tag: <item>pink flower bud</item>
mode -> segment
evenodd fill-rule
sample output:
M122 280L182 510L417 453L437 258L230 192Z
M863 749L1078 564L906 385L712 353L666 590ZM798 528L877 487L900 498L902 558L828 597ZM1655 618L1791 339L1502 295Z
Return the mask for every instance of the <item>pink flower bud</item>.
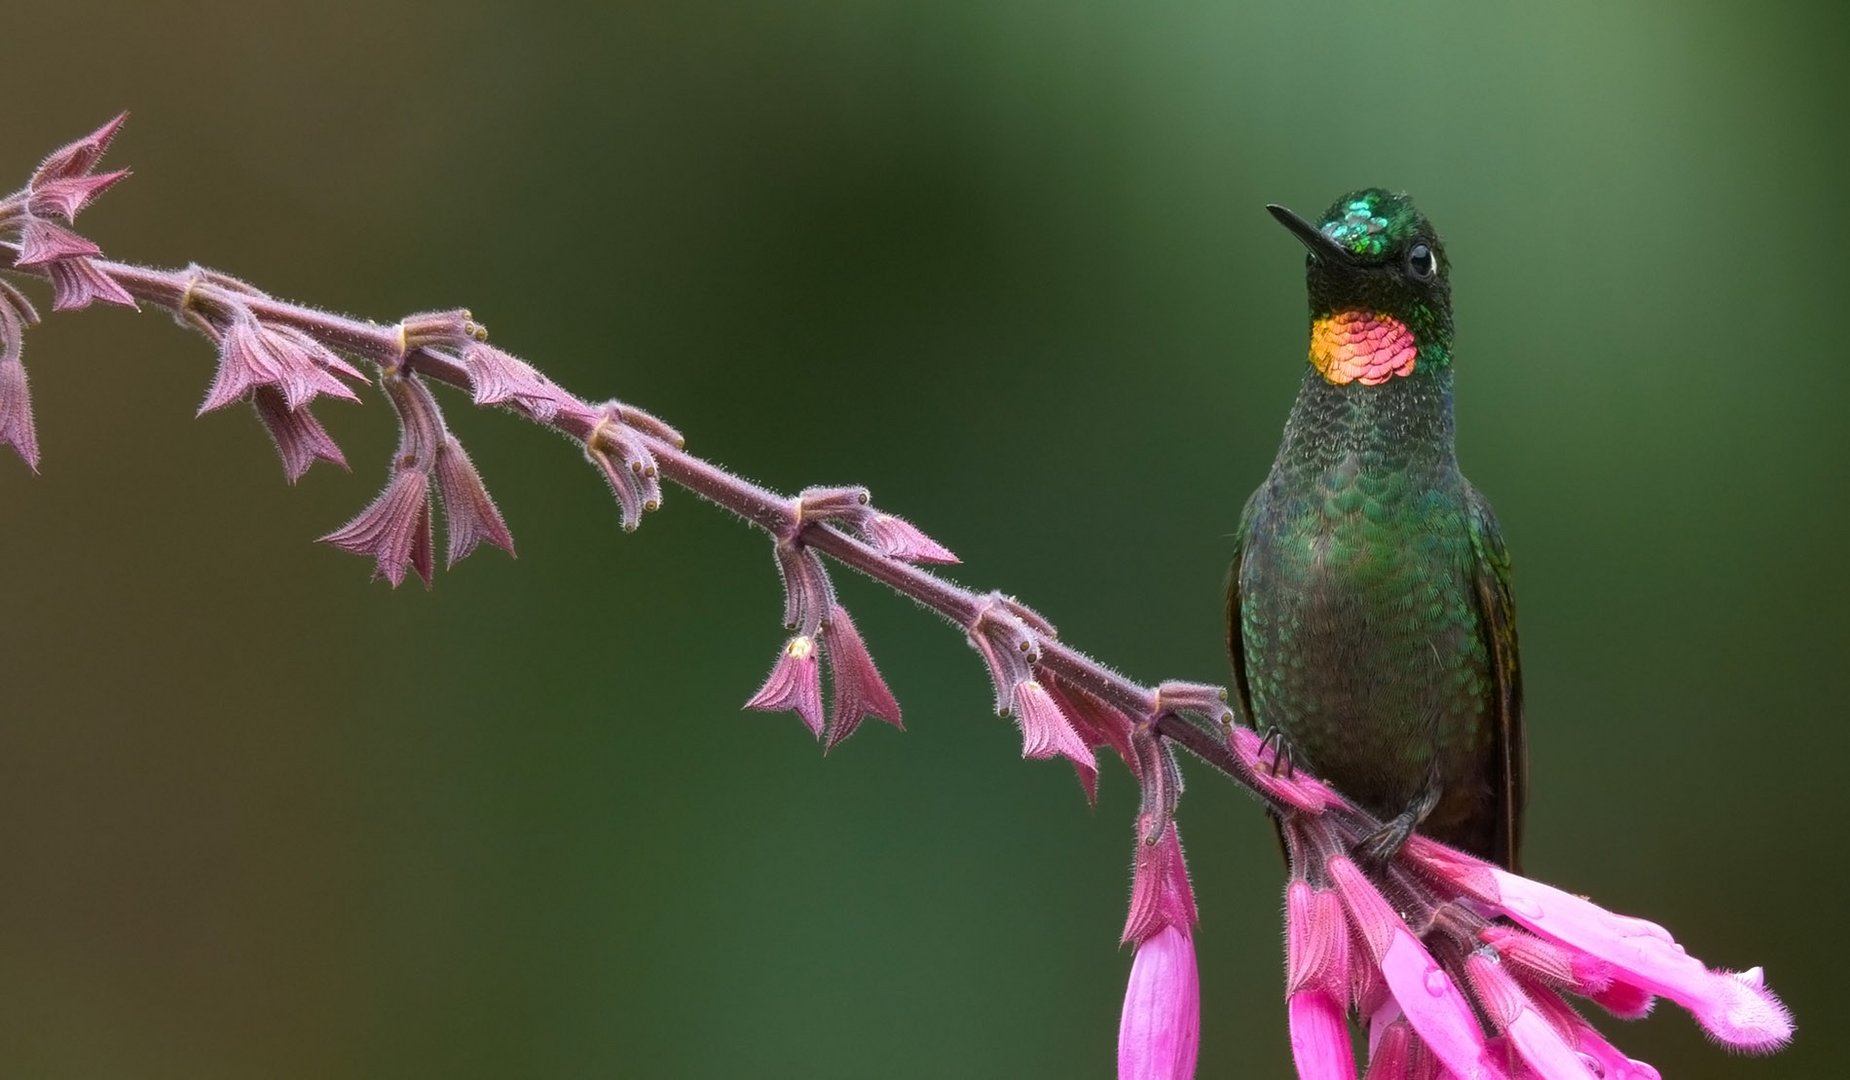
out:
M1289 1040L1299 1080L1355 1080L1356 1068L1345 1012L1329 994L1320 989L1307 989L1290 994L1287 1000Z
M1157 712L1189 712L1215 723L1231 724L1235 716L1227 703L1227 691L1222 687L1214 685L1179 681L1165 681L1156 688Z

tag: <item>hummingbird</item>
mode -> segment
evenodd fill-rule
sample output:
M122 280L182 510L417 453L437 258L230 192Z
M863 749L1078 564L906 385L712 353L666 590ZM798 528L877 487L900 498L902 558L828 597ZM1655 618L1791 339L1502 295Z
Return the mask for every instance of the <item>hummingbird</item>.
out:
M1527 788L1523 706L1509 558L1490 504L1462 475L1456 457L1453 403L1453 322L1448 263L1441 238L1405 194L1366 188L1339 198L1315 225L1278 204L1266 209L1308 249L1309 361L1270 473L1244 506L1228 583L1227 626L1237 705L1249 725L1277 742L1278 759L1308 768L1385 823L1357 851L1374 862L1392 857L1414 831L1514 870Z

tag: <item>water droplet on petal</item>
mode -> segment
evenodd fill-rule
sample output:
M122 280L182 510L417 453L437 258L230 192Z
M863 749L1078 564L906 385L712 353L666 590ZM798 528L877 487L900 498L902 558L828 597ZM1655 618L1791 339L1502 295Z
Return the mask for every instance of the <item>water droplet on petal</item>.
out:
M1451 982L1447 975L1440 969L1435 966L1428 969L1424 977L1424 984L1427 991L1435 997L1444 997L1451 991Z

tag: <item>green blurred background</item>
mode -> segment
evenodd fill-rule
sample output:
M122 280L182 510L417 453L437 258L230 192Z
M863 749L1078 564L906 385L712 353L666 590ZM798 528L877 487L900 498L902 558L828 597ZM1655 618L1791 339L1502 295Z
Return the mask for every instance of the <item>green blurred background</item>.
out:
M1308 212L1365 183L1409 188L1444 232L1456 269L1460 449L1515 549L1534 757L1528 866L1543 877L1663 922L1713 964L1762 964L1801 1018L1798 1045L1771 1060L1725 1059L1676 1008L1620 1032L1626 1048L1683 1077L1838 1076L1847 886L1838 770L1846 752L1845 413L1844 11L1840 4L1450 6L1004 3L519 5L65 3L50 11L9 1L0 171L19 181L41 154L126 107L135 114L111 157L137 171L83 222L114 257L171 265L197 259L283 294L374 317L468 303L508 346L587 395L617 394L680 425L695 448L779 488L859 481L962 554L966 583L1020 592L1078 642L1140 677L1222 678L1220 583L1240 502L1265 472L1303 363L1302 251L1260 209L1277 200ZM1 462L0 1075L27 1077L1106 1077L1129 954L1118 950L1135 789L1114 765L1092 812L1061 764L1023 762L970 651L934 619L858 580L842 589L907 712L904 736L874 724L825 762L792 717L739 713L783 639L764 541L683 493L628 537L598 477L558 438L444 398L518 537L520 560L482 553L425 591L368 585L366 563L310 542L371 499L393 437L383 404L323 409L356 471L318 470L289 490L257 424L235 409L194 422L211 352L156 313L53 317L26 342L46 461L42 477ZM1200 901L1205 1076L1284 1076L1276 850L1255 805L1199 769L1183 811Z

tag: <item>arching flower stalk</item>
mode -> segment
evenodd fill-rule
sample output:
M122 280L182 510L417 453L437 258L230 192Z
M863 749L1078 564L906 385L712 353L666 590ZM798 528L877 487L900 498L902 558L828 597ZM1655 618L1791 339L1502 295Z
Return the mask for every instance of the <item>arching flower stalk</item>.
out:
M95 171L123 118L48 156L25 187L0 201L0 269L51 282L54 311L101 303L162 308L212 341L220 361L200 414L248 399L294 482L315 460L347 463L309 408L321 396L352 400L369 367L399 420L400 438L382 494L324 541L374 560L375 575L398 585L410 570L429 584L434 573L431 497L443 503L451 564L485 540L513 553L508 529L439 408L431 386L447 386L568 436L607 480L626 530L661 505L665 481L694 492L765 532L784 586L786 642L748 709L792 712L831 750L871 715L901 729L900 707L829 581L828 560L868 576L940 615L964 636L988 669L997 713L1019 727L1023 758L1068 760L1089 799L1097 792L1097 748L1111 748L1141 787L1132 895L1122 941L1136 946L1118 1037L1121 1077L1170 1080L1192 1076L1201 1032L1194 935L1198 916L1175 821L1182 793L1181 749L1254 794L1279 823L1291 856L1286 903L1286 1003L1291 1045L1301 1077L1355 1079L1349 1018L1369 1028L1369 1080L1524 1077L1617 1079L1657 1075L1612 1047L1581 1016L1571 997L1629 1019L1644 1015L1658 996L1683 1005L1718 1043L1747 1052L1775 1051L1791 1038L1792 1019L1755 970L1714 971L1689 956L1660 928L1418 837L1383 865L1364 863L1351 854L1380 824L1315 777L1280 768L1266 742L1234 723L1222 688L1184 681L1143 686L1063 643L1050 622L1008 594L970 591L917 565L956 563L953 553L855 487L812 488L785 498L689 453L679 431L620 401L591 402L564 390L526 362L492 345L466 311L433 312L381 325L278 300L235 278L196 267L166 271L103 259L99 246L68 227L87 203L127 174ZM21 358L24 332L38 316L21 292L0 280L0 438L36 469L40 457Z

